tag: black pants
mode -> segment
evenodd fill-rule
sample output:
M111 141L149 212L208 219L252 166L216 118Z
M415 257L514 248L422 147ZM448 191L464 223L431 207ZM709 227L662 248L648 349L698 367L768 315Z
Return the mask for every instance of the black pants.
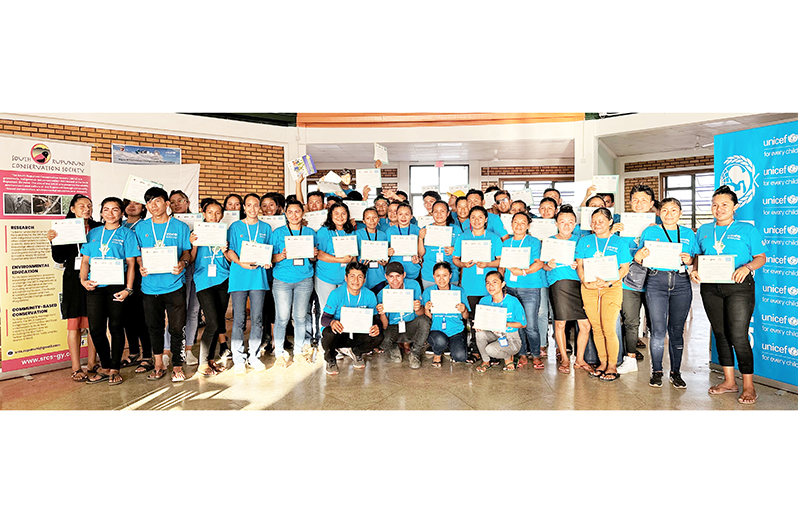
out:
M125 299L123 303L123 319L124 329L128 344L130 356L138 355L141 351L143 359L152 359L152 350L144 315L143 294L141 293L140 276L134 282L134 294Z
M703 304L714 334L720 366L733 368L735 352L739 371L743 374L754 374L754 359L748 336L748 331L755 304L755 289L753 276L749 275L742 283L720 284L708 284L702 283L700 289Z
M431 320L425 315L421 316L417 316L412 321L406 322L406 333L399 333L398 324L389 325L383 332L384 338L382 344L382 350L392 350L397 348L397 342L412 343L411 351L420 357L422 348L426 342L428 338L431 325Z
M179 289L170 293L157 295L143 295L145 318L150 338L153 354L160 355L164 353L164 344L165 314L169 322L169 333L171 337L170 346L172 357L173 366L183 366L182 354L185 341L186 299L185 285Z
M351 339L349 333L335 334L331 327L325 327L322 332L321 344L324 350L324 357L326 362L330 363L335 362L336 356L336 349L343 347L350 347L355 355L360 356L370 352L381 344L383 340L383 334L379 333L376 337L372 337L367 334L353 334Z
M476 306L484 296L467 296L468 303L471 311L468 320L468 324L471 335L468 345L470 354L479 355L480 353L476 344L476 338L474 328L474 322Z
M121 291L126 287L123 285L111 285L104 287L98 287L94 290L87 293L87 312L90 334L100 360L101 368L119 370L121 366L121 359L124 348L123 302L114 301L114 294ZM110 346L106 331L110 331L111 341Z
M271 333L271 326L275 323L276 313L274 298L271 289L273 281L269 281L270 289L265 291L262 320L263 322L263 331L261 339L262 344L269 340L272 344ZM271 352L272 348L270 345L264 349L268 352Z
M196 293L201 307L204 312L206 325L200 341L200 362L204 363L214 360L219 335L225 334L226 330L225 316L230 297L228 290L228 279L224 282Z
M623 321L622 328L624 339L625 350L627 355L634 354L637 350L637 342L639 338L640 316L640 310L645 293L627 289L623 289L623 298L621 312L621 317Z

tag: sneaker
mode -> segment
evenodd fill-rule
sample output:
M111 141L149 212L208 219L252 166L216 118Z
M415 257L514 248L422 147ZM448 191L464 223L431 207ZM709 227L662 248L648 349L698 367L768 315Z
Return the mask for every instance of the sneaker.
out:
M326 367L326 373L329 375L337 375L338 373L338 368L337 364L334 360L333 362L327 362Z
M397 348L393 348L389 349L389 355L391 362L396 363L401 363L402 359L400 348L396 347Z
M681 377L680 373L676 372L670 374L669 380L673 387L679 389L686 389L687 385Z
M193 366L199 364L199 361L193 353L190 348L186 348L184 362L187 365Z
M338 353L344 356L348 357L353 360L355 360L355 357L353 353L351 348L347 347L344 347L336 349Z
M234 370L234 374L238 375L242 374L246 374L246 364L240 363L242 364L235 364L233 370Z
M421 366L421 361L420 356L413 352L411 352L409 356L410 368L413 369L419 369Z
M365 368L365 363L363 357L356 354L353 363L353 367L356 369L361 369Z
M662 380L663 372L659 371L653 371L650 379L649 384L651 387L662 388Z
M617 373L622 374L638 371L638 367L636 358L632 356L624 356L622 364L617 367Z
M254 371L261 371L265 370L265 366L259 359L249 357L247 363Z

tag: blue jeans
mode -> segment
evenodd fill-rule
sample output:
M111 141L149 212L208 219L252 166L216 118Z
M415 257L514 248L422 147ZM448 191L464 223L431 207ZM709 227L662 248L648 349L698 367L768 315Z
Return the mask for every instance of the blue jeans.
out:
M456 362L464 362L467 356L465 338L465 330L449 338L444 332L430 330L428 337L428 342L432 348L435 356L441 356L448 345L452 360Z
M526 328L523 330L525 334L520 336L521 340L521 348L518 354L521 355L531 354L532 357L540 357L540 336L538 330L538 324L537 320L540 301L540 289L514 288L506 287L507 293L517 298L520 302L524 310L526 318Z
M266 290L252 290L250 291L235 291L230 293L233 304L233 322L231 342L231 349L234 365L242 365L246 363L247 358L244 348L244 333L246 326L246 308L247 296L250 301L250 312L251 328L249 338L249 357L256 359L260 357L260 347L263 328L262 314Z
M294 322L294 355L299 354L305 342L307 310L309 302L313 289L313 281L312 276L295 283L289 283L274 279L272 286L272 293L274 298L276 315L274 330L275 357L282 357L285 353L284 346L286 327L293 316Z
M185 288L186 294L186 310L185 333L184 346L193 346L196 340L196 335L198 330L199 314L200 306L193 279L193 274L194 268L192 264L185 271L186 275ZM164 335L164 347L171 347L171 336L167 328Z
M551 314L549 304L549 295L547 286L539 289L540 293L540 301L537 318L537 324L540 341L539 342L541 346L548 347L549 341L548 329L550 316Z
M661 373L666 330L669 338L670 373L679 373L684 344L683 336L685 322L690 310L692 298L692 290L688 274L671 271L663 271L651 270L649 274L646 285L646 295L652 327L650 350L653 371Z
M314 288L309 300L305 325L306 325L306 342L317 345L320 343L321 335L320 325L321 309L318 296ZM311 281L313 284L313 280L311 277Z

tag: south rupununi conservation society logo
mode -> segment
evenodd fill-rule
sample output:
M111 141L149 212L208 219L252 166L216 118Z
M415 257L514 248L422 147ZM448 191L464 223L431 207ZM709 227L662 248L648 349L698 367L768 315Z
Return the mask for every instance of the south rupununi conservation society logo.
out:
M740 208L752 201L755 193L755 189L758 185L756 181L757 177L753 163L746 157L739 155L734 155L727 158L724 163L725 167L721 174L720 181L721 185L728 185L737 195Z
M43 165L49 162L51 158L52 153L47 145L41 143L37 143L32 147L31 152L31 158L37 163Z

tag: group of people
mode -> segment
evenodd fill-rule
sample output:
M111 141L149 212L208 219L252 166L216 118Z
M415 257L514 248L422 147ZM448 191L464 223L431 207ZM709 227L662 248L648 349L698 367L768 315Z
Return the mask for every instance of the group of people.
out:
M53 258L64 265L63 315L67 320L74 381L121 383L120 367L134 365L152 381L164 378L171 363L171 380L186 380L183 365L198 365L197 373L209 377L225 371L228 354L235 374L264 370L262 350L273 350L277 367L311 362L314 349L323 348L326 374L337 375L340 358L350 358L355 369L365 368L364 355L386 352L392 362L401 363L405 353L412 369L420 368L426 351L432 352L431 367L440 367L447 352L451 361L472 363L480 373L496 365L509 372L527 366L545 369L551 321L556 347L557 370L565 374L577 368L602 381L616 381L622 374L638 371L640 312L644 306L650 330L651 387L661 387L666 333L670 360L669 381L678 390L688 387L680 373L684 327L692 299L691 281L698 283L698 255L735 254L734 283L701 283L701 294L712 328L725 381L709 389L709 394L739 393L734 377L735 353L743 381L740 403L754 404L753 357L746 330L754 307L753 272L766 262L763 238L752 225L733 220L738 196L724 185L712 197L713 222L694 230L680 225L681 203L672 197L657 202L651 187L636 184L628 195L633 213L654 213L656 217L638 238L622 236L625 224L607 208L614 206L614 195L597 195L591 186L581 206L593 208L588 228L580 224L581 213L562 202L558 189L548 188L534 211L502 189L492 186L494 204L488 209L481 189L442 195L432 190L423 194L425 220L421 227L404 192L383 190L358 221L351 219L349 201L366 201L369 196L343 186L338 193L310 192L304 200L299 178L295 194L229 194L223 203L208 197L199 203L205 223L221 223L226 211L239 213L227 228L226 245L197 245L197 235L175 215L190 212L187 194L153 187L144 194L145 205L109 196L100 203L101 222L93 222L91 199L79 194L72 199L67 217L84 218L87 236L85 245L52 245ZM575 243L573 264L541 258L541 240L529 233L534 219L555 220L557 233L550 238ZM94 259L124 259L124 285L100 285L90 277ZM646 240L681 244L679 269L644 262L650 254ZM177 261L171 272L149 273L142 259L142 249L175 248ZM603 258L618 268L616 279L587 278L586 259ZM242 261L242 250L250 244L272 245L272 257L264 262ZM88 370L82 370L79 357L80 329L89 328L91 339ZM503 309L502 328L482 329L479 314L490 315L488 306ZM511 268L501 261L504 248L522 252L524 261ZM305 212L326 211L326 218L318 229L309 227ZM313 250L300 257L294 248L303 236L312 237ZM205 323L197 359L192 352L202 309ZM362 256L364 244L386 248L385 255ZM233 326L228 348L225 318L231 298ZM283 214L286 224L274 227L259 217ZM568 332L575 327L575 350L571 350ZM440 230L450 231L450 242L440 242ZM250 322L249 338L245 341L246 321ZM293 348L285 341L293 331Z

